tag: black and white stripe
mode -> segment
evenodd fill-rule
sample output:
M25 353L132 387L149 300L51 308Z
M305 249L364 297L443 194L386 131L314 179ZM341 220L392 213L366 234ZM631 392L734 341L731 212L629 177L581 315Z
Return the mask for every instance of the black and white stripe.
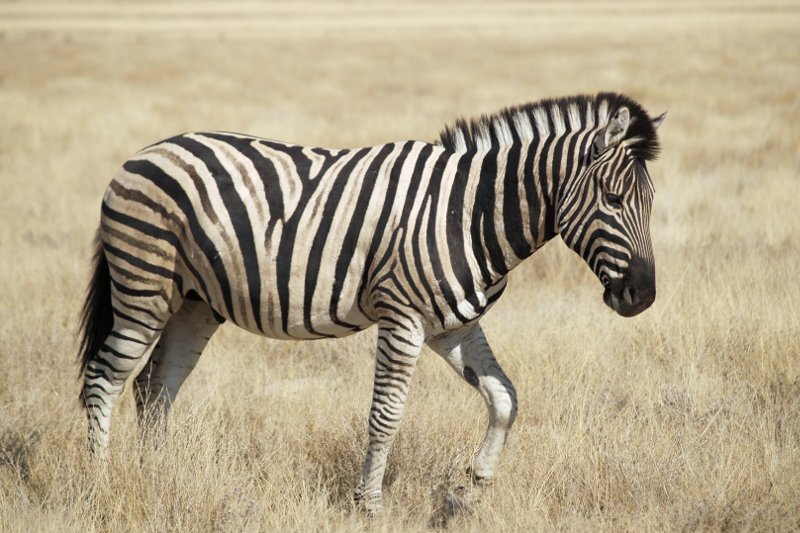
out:
M658 151L653 120L631 99L611 93L537 102L446 128L439 143L405 141L358 149L338 150L299 146L228 132L187 133L150 145L124 164L112 181L103 199L96 268L83 316L83 396L90 422L90 443L95 450L107 447L111 410L129 374L149 348L155 346L146 366L135 380L139 412L166 411L217 326L226 319L254 333L282 339L312 339L343 336L379 324L374 396L370 419L370 443L357 496L370 511L379 510L385 458L401 420L407 390L422 345L427 342L486 397L491 424L472 469L476 480L491 480L504 438L516 415L515 390L492 355L477 321L505 290L508 272L557 234L582 256L606 286L606 302L622 314L635 314L648 305L653 259L648 227L653 188L644 163Z

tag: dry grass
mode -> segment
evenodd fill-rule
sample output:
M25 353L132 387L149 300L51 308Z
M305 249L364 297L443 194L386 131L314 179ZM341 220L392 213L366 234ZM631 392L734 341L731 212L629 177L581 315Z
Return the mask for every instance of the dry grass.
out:
M652 225L660 294L653 308L637 319L622 320L602 305L599 285L585 266L560 243L553 243L513 274L510 290L483 323L519 393L521 410L495 486L453 530L791 530L800 528L800 203L800 56L797 3L625 4L442 4L401 8L391 4L201 4L187 17L188 3L154 3L138 6L58 3L0 4L0 531L421 530L431 525L445 488L460 481L486 424L482 400L429 351L425 353L413 386L407 418L388 467L386 517L369 523L351 508L350 498L363 455L372 370L374 330L341 341L282 344L223 327L179 396L168 441L156 450L139 447L129 392L115 418L110 462L102 469L86 458L84 418L77 405L76 318L87 276L91 240L104 187L117 166L142 145L188 129L228 129L312 144L350 147L406 138L432 139L452 119L548 96L607 89L630 93L653 112L670 111L663 132L663 157L650 167L658 189Z

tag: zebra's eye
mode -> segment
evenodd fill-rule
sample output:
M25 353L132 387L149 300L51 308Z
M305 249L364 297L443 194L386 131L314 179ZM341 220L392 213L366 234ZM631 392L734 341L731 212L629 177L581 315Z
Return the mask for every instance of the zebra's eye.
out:
M620 195L609 193L605 193L605 198L608 204L615 208L619 208L622 207L622 198Z

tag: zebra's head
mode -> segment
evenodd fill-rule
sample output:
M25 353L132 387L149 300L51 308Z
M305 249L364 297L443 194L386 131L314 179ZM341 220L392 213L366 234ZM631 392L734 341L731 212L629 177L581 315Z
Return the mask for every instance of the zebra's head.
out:
M603 301L621 316L628 317L638 315L654 302L656 295L655 264L649 228L649 222L654 193L654 187L646 167L646 161L654 158L658 149L655 131L663 121L664 114L652 120L635 102L627 101L615 105L610 103L607 123L595 131L595 135L587 139L587 147L580 173L563 188L558 207L558 230L565 243L585 260L604 286Z

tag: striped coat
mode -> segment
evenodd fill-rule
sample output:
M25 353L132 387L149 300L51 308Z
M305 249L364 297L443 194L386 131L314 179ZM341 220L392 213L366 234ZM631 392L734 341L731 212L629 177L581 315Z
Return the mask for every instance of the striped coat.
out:
M604 285L606 303L626 317L648 308L655 297L654 264L648 226L653 187L644 163L658 151L655 130L659 123L628 97L606 93L529 104L446 128L439 143L406 141L348 150L306 147L232 133L186 133L147 147L125 163L113 179L103 199L95 272L84 309L82 355L85 402L93 450L107 447L111 410L131 371L152 348L148 363L135 380L140 416L166 412L217 326L226 320L255 333L282 339L311 339L346 336L375 324L379 325L374 396L370 417L370 442L356 498L372 513L382 508L381 484L387 453L401 421L408 386L422 345L427 342L486 398L490 426L471 470L477 483L490 482L506 434L516 415L516 392L490 350L478 321L505 290L508 272L556 234L585 259Z

